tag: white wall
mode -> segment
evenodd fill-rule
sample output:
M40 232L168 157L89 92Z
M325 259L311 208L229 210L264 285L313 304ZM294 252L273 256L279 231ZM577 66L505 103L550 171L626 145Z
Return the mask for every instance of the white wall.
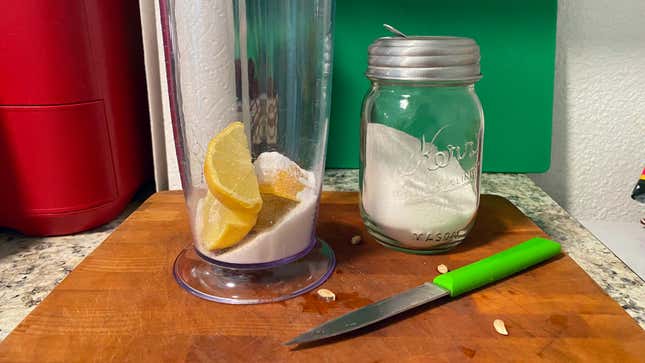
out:
M531 175L532 179L575 217L584 220L597 220L635 222L645 215L645 207L628 198L645 164L645 0L559 0L556 67L551 168L546 174Z
M174 139L171 121L164 59L162 34L159 19L159 3L155 0L139 0L140 6L145 63L146 67L147 87L151 125L151 132L156 190L176 190L181 189L181 184L174 144Z

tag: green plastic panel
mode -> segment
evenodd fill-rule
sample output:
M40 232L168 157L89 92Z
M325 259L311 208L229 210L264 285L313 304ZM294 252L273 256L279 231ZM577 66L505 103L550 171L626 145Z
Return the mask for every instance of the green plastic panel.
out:
M484 155L483 169L490 172L543 172L549 169L550 159L557 0L527 0L523 1L503 0L454 0L450 1L422 0L337 0L336 4L332 110L327 157L327 168L358 168L360 113L362 99L370 84L364 75L367 64L367 47L377 37L390 35L381 25L387 23L410 35L452 35L472 37L479 43L481 50L481 66L483 77L476 87L484 108L485 120Z

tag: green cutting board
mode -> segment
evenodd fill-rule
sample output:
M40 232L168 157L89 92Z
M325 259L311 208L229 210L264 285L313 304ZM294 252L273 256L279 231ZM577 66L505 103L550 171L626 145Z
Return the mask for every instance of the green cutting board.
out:
M550 157L557 0L455 0L450 1L420 0L336 0L332 110L327 157L327 168L358 168L360 111L362 99L370 84L364 75L367 64L367 47L375 38L390 35L381 25L387 23L410 35L451 35L472 37L479 43L481 50L481 69L484 77L476 85L485 113L484 170L491 172L544 172L549 168Z

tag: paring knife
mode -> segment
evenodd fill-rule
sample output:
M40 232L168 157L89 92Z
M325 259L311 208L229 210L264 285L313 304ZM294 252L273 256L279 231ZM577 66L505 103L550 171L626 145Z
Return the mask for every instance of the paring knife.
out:
M322 324L285 343L287 345L306 343L335 336L359 329L421 305L446 296L456 297L470 291L502 279L548 259L560 253L560 244L544 238L534 238L486 258L438 276L434 280L396 295L358 309Z

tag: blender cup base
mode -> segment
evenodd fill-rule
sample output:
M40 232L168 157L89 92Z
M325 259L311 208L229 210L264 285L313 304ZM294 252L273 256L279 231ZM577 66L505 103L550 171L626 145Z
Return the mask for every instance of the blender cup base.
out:
M204 299L227 304L256 304L282 301L305 293L321 285L331 274L335 266L335 257L331 248L323 240L318 240L312 250L306 255L292 262L268 268L255 270L227 268L206 261L197 254L192 244L181 251L174 263L174 276L179 285L194 295Z

